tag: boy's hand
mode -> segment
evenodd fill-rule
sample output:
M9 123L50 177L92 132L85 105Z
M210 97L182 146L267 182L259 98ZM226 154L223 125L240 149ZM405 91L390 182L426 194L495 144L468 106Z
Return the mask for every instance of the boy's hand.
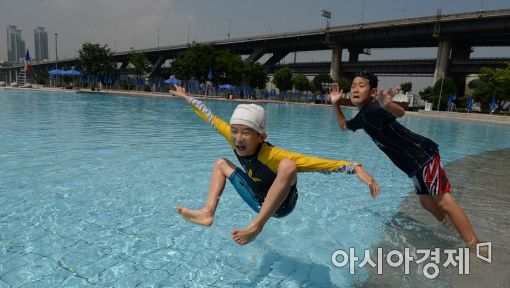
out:
M187 99L189 97L186 92L184 88L177 85L174 85L175 89L175 91L169 90L169 93L175 96L177 96L183 99Z
M343 90L341 90L338 84L339 83L334 82L332 85L330 94L330 98L333 105L337 105L343 94Z
M381 107L385 107L389 104L393 102L393 100L394 96L398 93L399 89L397 88L391 87L393 88L385 89L380 89L378 92L378 94L377 99Z
M358 178L369 186L370 190L370 193L372 198L376 198L379 194L379 186L377 182L375 180L365 169L360 166L358 166L353 170L355 171Z

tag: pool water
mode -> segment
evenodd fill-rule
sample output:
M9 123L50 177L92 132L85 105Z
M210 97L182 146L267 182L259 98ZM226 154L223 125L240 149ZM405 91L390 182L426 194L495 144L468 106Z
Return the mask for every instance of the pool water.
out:
M412 192L412 182L394 166L363 132L339 132L332 107L308 105L262 104L268 113L268 141L274 145L301 153L329 158L359 161L381 184L381 196L375 200L370 199L368 188L353 175L305 173L299 175L299 201L293 213L282 219L271 219L257 240L246 246L239 246L230 239L230 230L244 227L256 216L228 183L218 208L214 224L210 229L184 222L174 210L176 204L199 209L205 201L211 168L216 159L224 157L238 163L225 140L197 116L183 100L60 93L0 89L0 287L324 287L342 287L362 284L366 276L362 269L354 275L331 264L331 253L338 249L367 249L379 242L379 234L398 209L400 203ZM410 129L434 140L440 145L443 164L470 155L492 150L510 147L510 129L504 126L438 120L420 117L406 116L401 121ZM227 120L237 104L206 101L207 106L220 117ZM357 112L346 108L347 118Z

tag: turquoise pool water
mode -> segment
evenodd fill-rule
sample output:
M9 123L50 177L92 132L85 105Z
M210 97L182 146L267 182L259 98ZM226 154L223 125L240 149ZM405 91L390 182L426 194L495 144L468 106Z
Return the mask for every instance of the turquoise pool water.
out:
M228 183L219 206L214 226L206 229L182 221L174 209L176 204L198 209L204 203L211 169L215 160L223 156L237 161L223 138L198 118L184 102L172 99L140 98L8 90L0 90L0 287L329 287L342 287L362 283L365 275L362 271L354 275L331 264L331 253L338 249L367 249L379 241L378 235L412 188L412 182L393 166L364 133L339 133L331 107L263 104L269 116L269 143L309 155L360 161L380 182L382 196L372 201L366 188L353 175L305 173L299 175L299 200L295 211L286 218L270 220L263 232L253 243L241 248L230 239L230 229L244 227L255 215ZM407 116L401 121L414 131L431 138L440 144L443 163L481 152L510 147L510 129L504 126L447 121ZM218 115L227 120L236 103L205 102ZM346 110L349 117L356 111Z

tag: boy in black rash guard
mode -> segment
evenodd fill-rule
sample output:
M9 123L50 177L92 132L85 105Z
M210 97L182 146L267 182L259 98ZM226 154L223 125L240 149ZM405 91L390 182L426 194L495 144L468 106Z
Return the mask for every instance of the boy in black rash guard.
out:
M451 194L452 188L440 163L440 157L437 144L431 140L427 138L412 132L399 123L395 118L404 116L405 111L402 107L391 101L398 91L396 89L380 90L376 97L378 80L377 76L369 72L364 71L355 74L350 91L350 100L359 110L358 114L348 122L340 109L339 101L343 91L339 91L338 84L334 84L330 95L339 125L342 130L355 130L362 129L370 136L375 143L390 159L394 164L412 179L422 207L427 210L443 223L453 224L468 246L474 247L479 241L465 213L458 205Z
M183 88L176 86L176 91L169 92L186 100L197 114L217 130L227 140L246 173L226 159L218 159L213 167L207 200L203 208L199 210L192 210L177 205L177 210L186 221L205 226L212 226L216 209L227 178L232 183L236 190L247 204L259 214L246 228L231 231L233 240L239 244L244 245L255 239L271 216L278 218L290 214L295 207L298 196L297 187L297 173L314 171L327 173L334 172L343 172L357 175L359 179L368 185L373 199L378 195L379 188L377 182L363 169L359 163L312 157L292 152L276 147L265 141L266 137L266 116L262 107L254 104L239 104L230 119L230 125L215 115L200 101L187 95Z

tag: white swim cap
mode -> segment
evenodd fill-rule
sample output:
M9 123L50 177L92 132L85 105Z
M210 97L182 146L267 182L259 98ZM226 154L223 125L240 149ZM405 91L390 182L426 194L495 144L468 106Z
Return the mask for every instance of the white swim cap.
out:
M239 104L236 108L232 115L230 120L230 124L238 124L245 125L255 130L259 133L263 134L266 130L266 115L264 110L261 106L254 104Z

